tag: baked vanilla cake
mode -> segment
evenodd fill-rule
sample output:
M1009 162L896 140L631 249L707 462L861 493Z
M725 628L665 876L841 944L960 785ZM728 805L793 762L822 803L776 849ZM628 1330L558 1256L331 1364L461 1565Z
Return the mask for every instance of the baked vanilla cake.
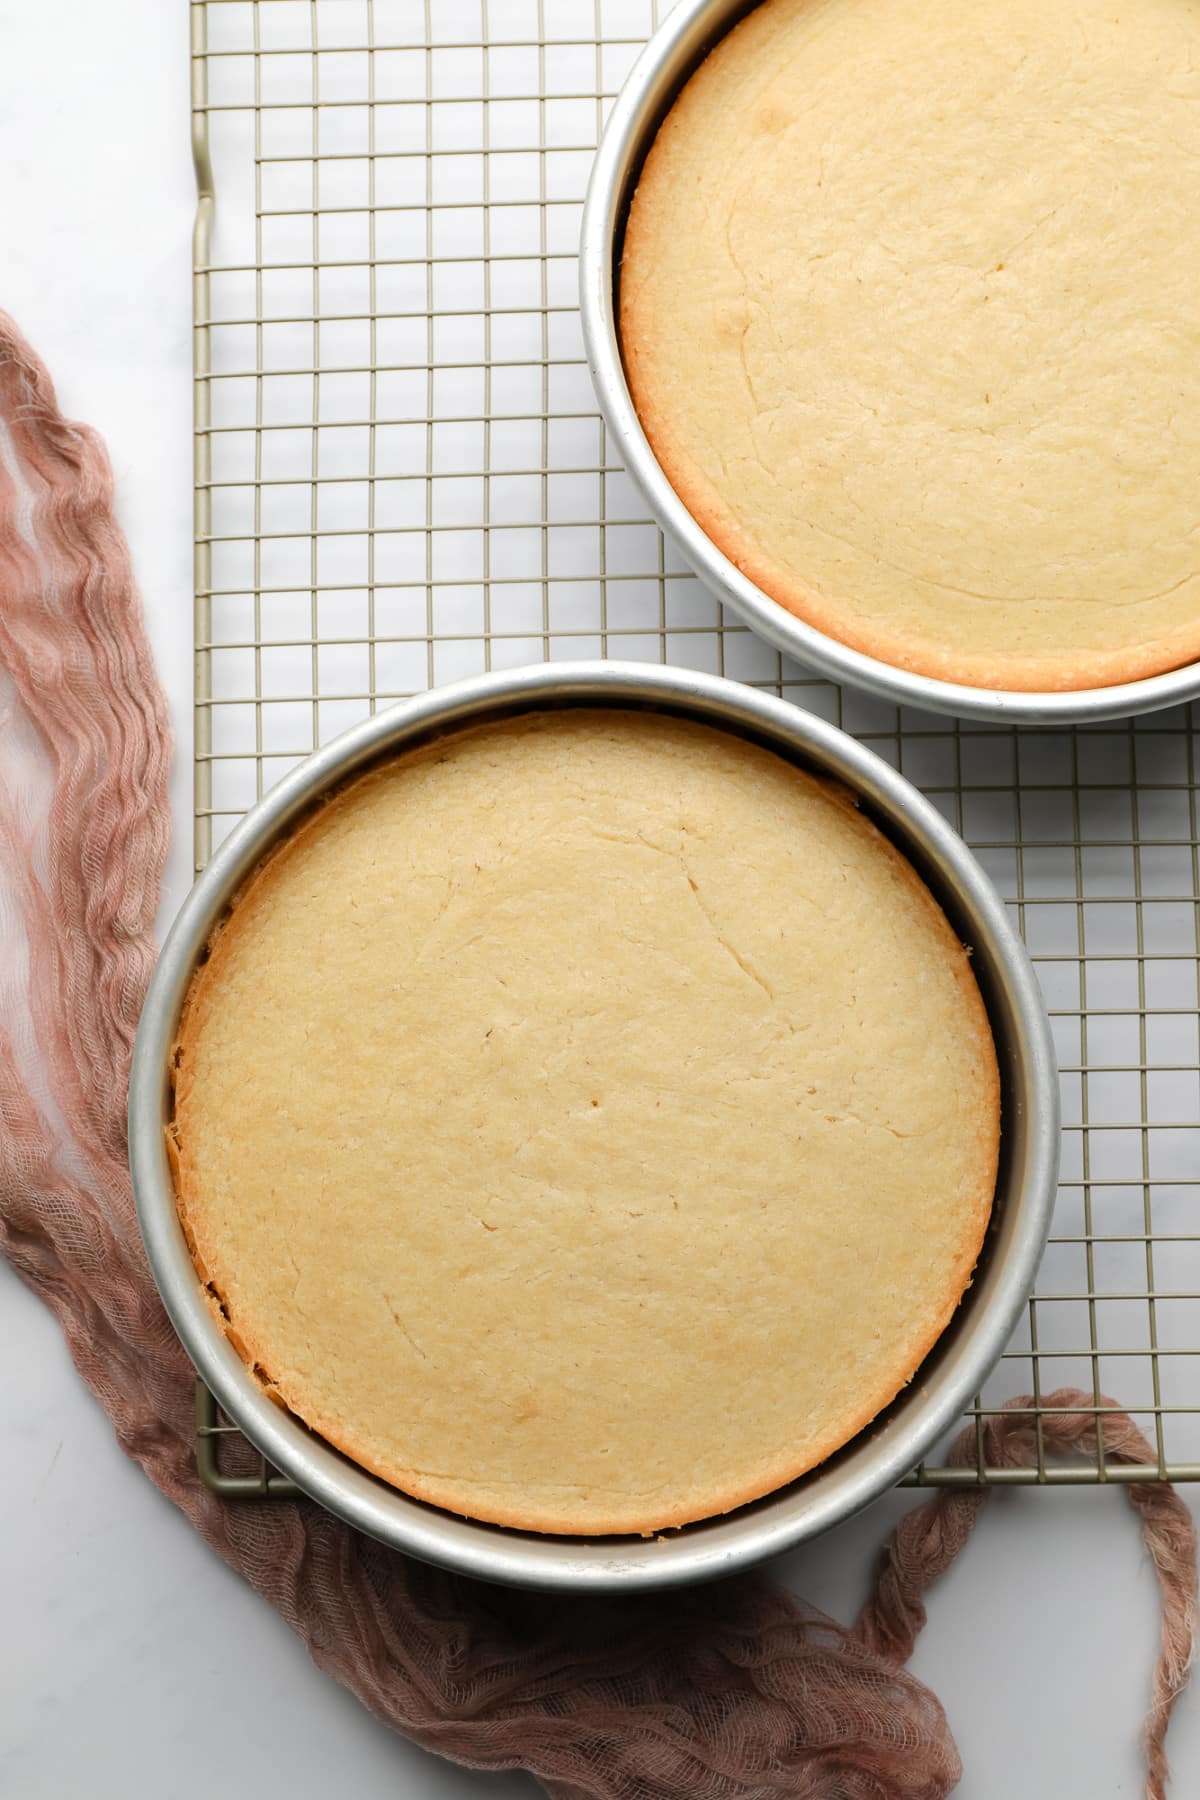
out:
M248 881L193 978L179 1030L170 1144L180 1211L198 1268L230 1338L267 1389L333 1446L407 1493L470 1517L554 1533L646 1533L726 1511L789 1482L842 1446L898 1394L948 1322L972 1276L994 1197L999 1123L997 1058L968 955L915 870L838 789L739 737L660 715L586 709L540 712L451 734L367 772L318 808Z
M634 403L662 468L695 519L733 562L779 604L835 639L903 668L980 687L1053 691L1119 683L1193 662L1200 653L1200 205L1200 4L1177 0L766 0L720 42L684 88L652 144L629 213L618 287L621 343Z

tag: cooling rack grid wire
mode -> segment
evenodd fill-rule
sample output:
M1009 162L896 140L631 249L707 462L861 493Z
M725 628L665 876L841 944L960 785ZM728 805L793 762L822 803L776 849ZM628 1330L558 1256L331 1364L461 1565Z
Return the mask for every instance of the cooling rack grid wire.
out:
M575 250L585 182L608 105L668 0L192 0L193 126L200 194L195 243L195 850L198 869L244 810L303 755L379 706L462 675L549 659L603 656L668 662L726 674L792 699L853 732L920 786L972 846L1008 901L1037 965L1060 1055L1064 1130L1061 1192L1036 1296L994 1377L972 1408L980 1454L965 1470L933 1460L912 1477L923 1484L1200 1479L1200 1044L1197 1037L1198 861L1195 716L1189 707L1122 724L1054 731L962 724L864 698L808 676L728 617L671 553L606 441L585 365L575 298ZM1065 1385L1120 1399L1146 1431L1155 1456L1146 1466L1048 1465L1040 1437L1045 1395ZM982 1421L1013 1393L1030 1393L1040 1452L1030 1471L986 1468ZM232 1476L219 1448L236 1434L201 1389L196 1422L199 1467L217 1491L267 1496L292 1490L270 1470Z

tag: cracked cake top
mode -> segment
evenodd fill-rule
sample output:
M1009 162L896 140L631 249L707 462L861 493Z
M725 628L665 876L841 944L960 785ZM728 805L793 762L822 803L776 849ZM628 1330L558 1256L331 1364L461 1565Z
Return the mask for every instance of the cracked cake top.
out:
M198 1266L232 1341L278 1399L350 1457L410 1494L470 1516L554 1533L650 1532L730 1509L788 1482L837 1449L895 1396L946 1324L970 1279L989 1215L997 1164L998 1084L994 1046L967 954L915 870L838 789L740 737L661 715L576 708L541 712L448 735L362 775L313 812L248 881L192 982L179 1032L170 1143L181 1213Z
M1194 177L1200 150L1200 6L1184 0L766 0L722 40L684 88L651 146L629 213L619 283L620 338L633 400L655 454L681 499L716 545L771 598L829 636L899 667L980 687L1049 691L1104 686L1182 666L1200 657L1200 214Z

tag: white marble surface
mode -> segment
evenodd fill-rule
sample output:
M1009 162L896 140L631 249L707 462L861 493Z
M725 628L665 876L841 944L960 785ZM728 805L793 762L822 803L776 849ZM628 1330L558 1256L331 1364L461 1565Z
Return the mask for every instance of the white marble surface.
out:
M480 1778L433 1761L387 1733L313 1667L282 1624L212 1557L116 1449L104 1419L76 1379L51 1319L0 1265L0 1795L5 1800L199 1800L200 1795L286 1791L302 1800L338 1789L362 1799L462 1800L533 1793L523 1776ZM53 368L65 407L105 431L179 741L174 794L179 830L163 913L177 905L187 880L190 525L189 246L192 194L187 138L187 9L182 0L60 0L54 5L0 0L0 303L14 313ZM938 1591L914 1667L944 1698L966 1762L962 1800L1005 1800L1016 1791L1063 1800L1097 1800L1140 1793L1136 1740L1157 1626L1153 1582L1119 1492L1001 1495L969 1552ZM863 1591L871 1552L908 1499L896 1498L788 1561L781 1572L812 1600L846 1617ZM1171 1740L1178 1796L1200 1793L1200 1695L1186 1701Z

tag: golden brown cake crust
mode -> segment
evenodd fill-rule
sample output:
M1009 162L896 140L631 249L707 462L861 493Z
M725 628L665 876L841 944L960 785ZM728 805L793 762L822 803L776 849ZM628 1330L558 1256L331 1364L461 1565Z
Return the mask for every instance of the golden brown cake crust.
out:
M456 734L363 776L315 813L251 878L194 978L179 1031L170 1147L183 1226L224 1328L269 1391L352 1459L412 1495L465 1515L552 1533L650 1532L732 1509L795 1478L843 1445L897 1394L945 1327L970 1279L990 1213L998 1154L999 1094L994 1045L967 956L915 871L840 793L756 746L690 723L628 713L547 713Z
M770 597L832 638L903 669L979 687L1051 692L1110 685L1177 668L1200 658L1200 357L1200 224L1192 173L1200 145L1200 9L1183 0L1083 1L1069 6L1022 0L766 0L723 39L684 89L651 147L628 215L619 288L620 338L633 401L664 473L711 540Z

